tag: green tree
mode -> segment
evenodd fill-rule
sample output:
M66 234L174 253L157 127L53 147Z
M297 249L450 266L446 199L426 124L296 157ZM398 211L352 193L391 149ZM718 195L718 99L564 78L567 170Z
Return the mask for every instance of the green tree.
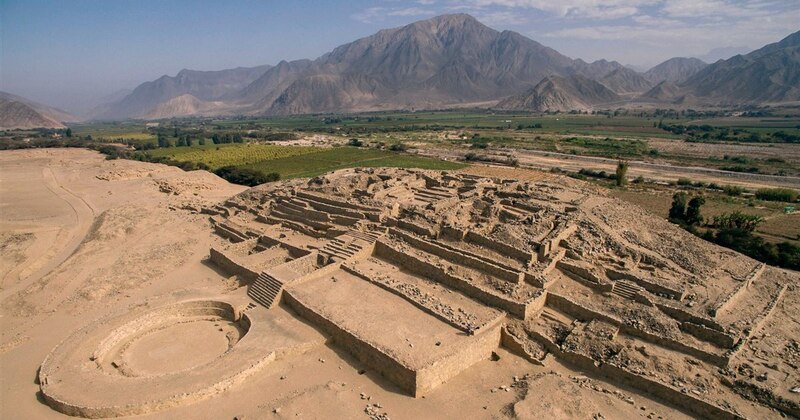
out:
M736 229L748 232L753 232L759 224L763 222L763 218L761 216L745 214L738 211L735 212L722 214L714 217L713 222L714 227L721 229Z
M673 221L680 222L684 221L686 217L687 194L683 192L678 192L673 195L673 198L668 218Z
M774 201L793 202L797 200L798 196L798 192L794 190L785 188L766 188L757 190L755 194L756 198L767 201Z
M170 147L170 143L166 136L160 134L159 133L157 143L158 141L158 147L161 148L165 148Z
M72 129L71 128L67 128L65 134L66 137L71 138L73 135Z
M688 206L686 212L685 220L687 224L692 225L701 224L703 221L703 217L701 213L701 208L705 203L705 199L699 196L693 198L689 201Z
M622 187L626 186L628 182L627 177L628 166L628 162L620 160L618 163L616 171L616 185Z
M247 168L241 168L233 166L228 166L217 169L214 173L230 182L242 185L255 186L267 182L271 182L280 180L280 176L278 172L264 173L260 171Z

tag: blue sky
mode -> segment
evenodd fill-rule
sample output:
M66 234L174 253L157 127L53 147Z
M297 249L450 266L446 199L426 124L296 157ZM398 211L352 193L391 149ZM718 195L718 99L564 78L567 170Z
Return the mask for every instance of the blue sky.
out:
M601 58L647 67L674 56L698 56L718 47L757 47L776 41L800 29L800 0L443 0L311 1L231 0L227 1L185 0L0 0L0 89L75 111L100 97L185 68L208 70L276 63L282 59L315 58L337 46L379 30L446 13L467 12L497 30L515 30L569 56L589 61Z

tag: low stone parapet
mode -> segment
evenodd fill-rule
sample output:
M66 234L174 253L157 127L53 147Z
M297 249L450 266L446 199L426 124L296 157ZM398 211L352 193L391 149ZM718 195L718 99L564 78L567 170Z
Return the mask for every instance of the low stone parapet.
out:
M249 283L253 282L257 278L259 273L251 269L242 263L236 261L234 257L226 254L223 250L217 249L212 247L210 250L209 260L227 273L240 276Z
M529 317L539 309L539 303L544 304L544 294L534 298L527 302L520 302L484 289L465 280L447 273L445 270L430 263L395 249L390 245L378 240L375 244L375 255L384 258L413 272L461 291L465 294L493 307L499 308L518 318L525 319Z

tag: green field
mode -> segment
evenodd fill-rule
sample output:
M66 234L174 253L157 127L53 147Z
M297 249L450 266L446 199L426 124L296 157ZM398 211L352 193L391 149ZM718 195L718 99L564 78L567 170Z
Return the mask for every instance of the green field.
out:
M179 162L188 162L203 163L214 169L226 166L243 166L276 159L291 158L302 155L311 154L319 152L319 148L256 144L226 144L216 145L212 144L200 146L164 148L146 152L152 157L168 157Z
M282 179L304 177L313 177L331 171L345 168L362 167L382 167L413 168L439 170L449 170L463 168L464 164L405 154L371 149L365 149L346 147L339 147L328 149L321 149L317 152L297 157L289 157L266 161L246 166L266 173L273 172L278 172Z
M421 131L451 129L491 130L509 130L542 133L595 135L614 135L637 137L652 137L679 138L676 135L654 127L659 118L654 117L563 114L552 115L527 113L498 113L486 111L435 111L431 112L399 113L372 113L337 116L296 116L255 119L215 120L210 124L221 129L241 129L301 130L315 132L336 131L352 133L375 133L397 131ZM541 124L541 128L529 128L536 123ZM684 123L687 120L670 120Z
M383 167L414 168L440 170L449 170L463 168L465 164L394 152L373 149L349 147L322 148L250 144L229 144L227 145L212 145L165 148L147 152L151 157L167 157L180 162L201 162L214 169L225 166L237 166L257 170L264 173L277 172L284 179L315 176L338 169L357 167Z
M592 114L563 113L553 114L472 110L409 112L379 112L335 115L331 114L271 117L193 118L160 121L158 127L148 126L142 121L82 124L71 126L77 136L91 135L96 139L130 144L140 151L156 146L156 138L171 145L206 143L201 147L195 147L179 152L174 147L146 152L154 156L171 156L177 160L203 163L213 168L228 165L254 165L259 162L276 160L273 165L284 164L279 159L288 158L294 165L299 162L291 156L305 152L303 148L279 149L282 140L322 134L332 143L344 143L353 138L359 139L371 151L355 152L364 156L339 156L340 152L317 156L315 166L345 167L352 161L370 165L385 165L388 160L396 165L432 165L428 162L399 162L397 157L383 159L368 154L396 143L403 143L412 149L448 149L463 154L483 150L503 153L519 149L642 161L776 175L800 175L797 164L797 154L787 147L792 143L775 141L772 134L800 135L800 114L790 110L761 111L750 116L735 116L730 112L713 112L662 110L641 111L621 110ZM227 149L235 139L253 148L235 153ZM288 170L284 165L281 173L317 174L315 167ZM207 153L218 148L227 150L228 156Z
M104 123L99 123L74 124L70 124L74 134L78 136L84 136L91 135L94 139L101 140L125 140L137 142L146 141L156 141L156 136L146 130L145 124L140 122L126 122Z

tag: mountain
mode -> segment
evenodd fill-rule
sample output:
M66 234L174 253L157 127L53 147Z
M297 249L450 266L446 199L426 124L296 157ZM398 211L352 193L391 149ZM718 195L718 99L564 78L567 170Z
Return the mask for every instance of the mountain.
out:
M237 93L232 95L236 103L248 105L242 111L251 113L270 105L277 97L289 84L293 82L311 66L312 61L305 59L288 62L283 60L275 66L271 68L247 86Z
M581 75L587 77L603 76L625 67L618 63L601 60L591 63L572 59L515 32L493 30L467 14L453 14L420 21L401 27L382 30L374 34L340 46L315 60L282 61L236 89L227 90L224 94L204 94L179 82L185 71L173 78L166 76L152 82L145 83L101 116L107 118L170 116L169 109L182 114L199 109L210 112L268 115L347 111L431 108L472 105L491 105L503 98L534 86L549 75ZM199 103L220 100L226 105L209 107ZM166 103L187 93L196 99L182 98L168 105Z
M696 58L673 57L655 66L644 73L644 78L655 84L665 81L672 83L680 83L686 80L707 66L708 64Z
M618 94L623 94L640 93L646 91L652 87L651 83L641 75L635 71L625 67L620 67L607 74L598 80L604 85L613 91Z
M151 112L157 107L165 102L182 95L189 94L200 100L207 101L213 101L221 98L229 94L237 92L251 83L267 71L271 66L261 66L248 68L242 67L232 69L216 71L209 71L181 70L175 77L164 76L154 81L141 84L121 100L112 104L94 118L101 119L111 119L140 118Z
M275 98L272 103L262 102L262 108L254 111L269 114L302 113L365 109L387 109L446 106L495 100L534 84L550 74L569 74L573 60L517 33L509 31L499 32L487 27L465 13L442 16L409 24L403 27L383 30L375 34L341 46L324 55L296 73L284 78L289 83L278 87L278 92L261 92L262 96Z
M578 75L574 75L569 77L549 76L532 88L520 94L512 96L498 103L496 109L509 110L522 110L539 112L554 111L589 110L595 105L611 103L621 100L620 96L599 82Z
M644 73L645 72L649 69L647 66L634 64L625 64L625 68L626 67L640 73Z
M64 122L78 122L80 119L62 110L44 105L19 96L4 92L0 92L0 129L7 129L51 128L64 128Z
M596 79L604 77L613 71L626 68L625 66L615 61L609 61L602 59L589 63L587 63L580 59L576 59L570 67L573 74L578 74L588 78Z
M702 104L731 104L777 102L796 101L800 100L800 31L788 36L779 42L771 44L745 55L738 55L726 60L719 61L706 67L680 85L694 94Z
M169 100L158 105L146 114L142 116L145 119L160 119L176 117L184 117L210 115L218 115L222 113L226 107L226 103L219 101L203 101L192 95L185 94Z
M87 108L80 115L86 119L91 120L107 112L115 103L120 101L133 92L131 89L121 89L108 95L102 97L93 102L86 104Z
M107 104L111 104L118 101L123 99L134 91L130 89L120 89L97 100L97 104L100 105Z
M420 21L400 27L381 30L374 34L340 46L314 60L282 61L276 65L206 72L183 70L174 77L165 76L139 86L123 99L108 106L99 116L105 119L143 118L164 118L193 115L249 115L253 116L460 107L490 107L502 101L506 106L526 104L525 108L548 108L590 107L600 103L622 101L587 81L600 82L606 90L630 100L635 97L653 102L674 95L711 104L785 100L795 97L797 65L796 50L789 41L709 66L696 59L673 58L641 74L614 61L600 60L589 63L571 58L513 31L495 31L466 14L451 14ZM536 86L544 90L534 98L524 98L520 92L533 94ZM678 87L664 85L651 93L651 89L664 80ZM742 81L747 77L753 79L768 73L767 80Z
M638 97L637 100L649 102L673 102L677 101L683 97L683 92L678 86L671 82L664 80L649 90Z

